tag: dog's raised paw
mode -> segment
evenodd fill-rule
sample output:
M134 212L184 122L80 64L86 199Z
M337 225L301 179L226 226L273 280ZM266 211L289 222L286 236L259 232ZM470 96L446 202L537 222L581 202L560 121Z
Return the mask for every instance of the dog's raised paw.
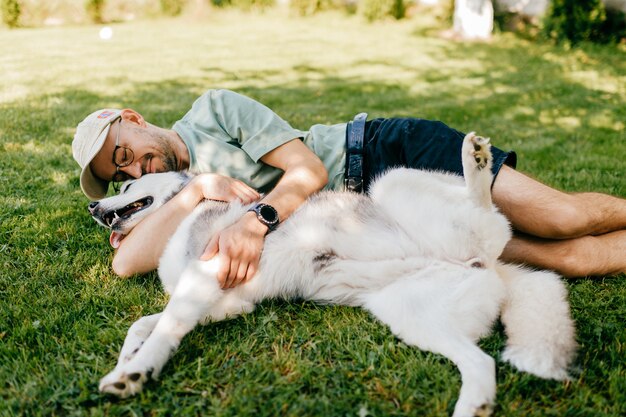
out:
M488 165L491 158L490 143L490 139L478 136L473 132L471 132L464 137L464 150L474 161L478 170L482 170Z
M148 377L146 372L132 372L128 373L121 370L116 369L101 379L99 386L100 393L101 392L115 395L121 398L126 398L141 392L144 383L147 381Z

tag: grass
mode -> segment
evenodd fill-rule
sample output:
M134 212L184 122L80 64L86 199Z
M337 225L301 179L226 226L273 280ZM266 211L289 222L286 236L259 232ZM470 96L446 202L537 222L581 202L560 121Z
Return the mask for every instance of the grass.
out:
M97 27L89 26L14 30L0 32L0 143L0 416L202 415L233 416L317 415L444 416L452 411L461 381L453 364L441 357L407 347L362 311L300 302L268 301L246 317L198 329L188 336L160 379L135 399L118 401L97 393L97 380L112 368L129 324L142 315L159 311L167 303L154 274L129 280L118 279L110 270L111 252L106 235L88 216L70 146L75 124L95 108L119 106L136 108L155 124L169 126L184 114L194 99L208 88L227 87L261 100L297 128L343 121L364 110L372 117L415 116L443 120L457 129L489 135L500 148L514 148L520 156L519 168L550 184L569 191L597 190L626 197L624 173L626 102L626 54L623 47L585 46L569 51L500 34L489 44L456 43L429 36L433 31L422 18L366 25L358 18L331 14L302 19L271 11L261 15L220 12L201 21L169 20L115 24L111 41L100 41ZM626 414L626 284L624 275L614 278L595 278L567 281L580 344L576 377L569 383L543 381L498 363L497 416L617 416ZM501 327L480 345L497 358L505 342Z

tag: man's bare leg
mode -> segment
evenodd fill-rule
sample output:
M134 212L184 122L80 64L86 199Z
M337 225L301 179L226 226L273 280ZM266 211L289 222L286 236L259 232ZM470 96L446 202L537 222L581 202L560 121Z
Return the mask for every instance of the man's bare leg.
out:
M554 189L531 178L507 166L503 166L496 179L492 190L494 202L507 217L516 230L531 235L551 239L562 239L578 237L588 235L598 235L614 231L626 229L626 200L621 198L599 193L567 193Z
M595 236L585 236L578 238L559 240L544 239L520 234L513 237L504 249L501 259L506 262L519 263L530 265L543 269L553 270L566 277L595 276L613 275L626 272L626 230Z
M504 165L497 176L492 190L494 202L507 217L516 231L523 232L527 236L517 236L509 244L503 254L503 259L555 270L567 276L578 276L608 274L626 271L625 261L626 255L626 233L619 233L626 228L626 200L604 194L592 193L568 194L549 187Z

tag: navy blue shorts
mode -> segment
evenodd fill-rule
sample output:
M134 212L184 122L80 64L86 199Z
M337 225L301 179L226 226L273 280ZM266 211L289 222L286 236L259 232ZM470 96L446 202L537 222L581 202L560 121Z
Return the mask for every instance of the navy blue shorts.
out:
M366 122L364 138L364 171L365 189L367 190L372 179L389 168L398 167L405 167L441 171L463 175L461 152L464 134L440 122L414 118L391 118L389 119L376 119ZM492 170L495 178L503 164L515 168L517 159L514 151L506 152L492 146L493 162Z

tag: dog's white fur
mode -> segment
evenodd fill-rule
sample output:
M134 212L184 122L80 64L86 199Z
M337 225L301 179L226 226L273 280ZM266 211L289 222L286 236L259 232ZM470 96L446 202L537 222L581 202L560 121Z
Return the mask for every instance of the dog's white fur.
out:
M179 227L160 259L159 276L171 299L162 313L141 318L131 326L115 369L101 380L99 390L124 397L138 393L149 377L156 378L185 335L197 325L252 311L257 303L272 296L291 299L296 297L320 302L363 307L388 326L405 343L446 356L458 366L463 382L453 416L489 415L496 393L495 362L476 345L477 340L488 333L499 314L509 339L502 358L521 370L546 378L565 379L575 350L574 327L570 317L565 287L556 274L500 263L498 258L511 235L509 224L491 202L491 154L487 140L469 133L465 139L462 153L465 180L455 175L396 168L375 181L368 196L351 193L323 192L314 196L266 238L258 274L250 281L231 290L222 290L216 281L217 258L205 262L197 260L212 235L238 220L248 207L205 200ZM108 210L119 208L150 194L154 200L150 207L116 219L112 228L127 232L135 223L180 189L188 178L178 173L148 175L124 186L121 195L99 201L94 218Z

